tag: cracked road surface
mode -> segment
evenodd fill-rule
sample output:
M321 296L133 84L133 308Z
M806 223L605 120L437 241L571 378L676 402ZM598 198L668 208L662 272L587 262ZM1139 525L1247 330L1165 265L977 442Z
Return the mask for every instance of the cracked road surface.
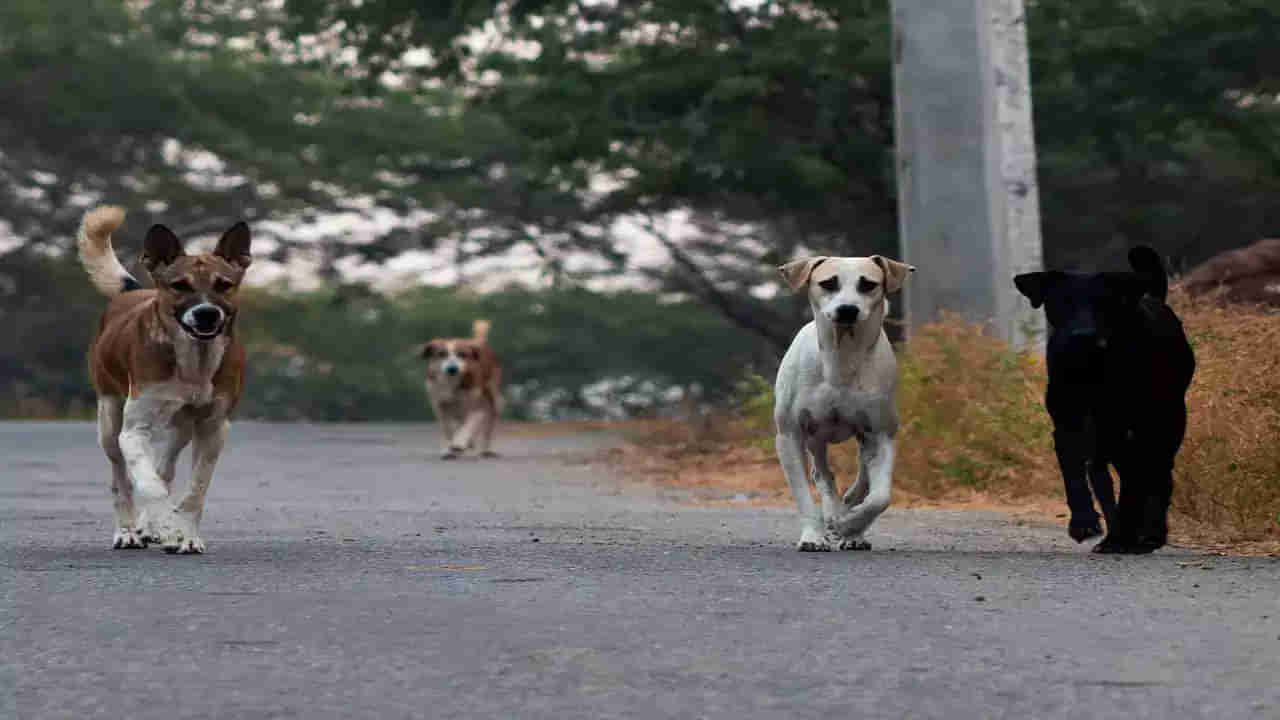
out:
M112 551L108 469L90 424L0 423L0 543L3 547L0 717L39 718L747 718L1280 718L1280 562L1273 558L1224 558L1169 549L1147 557L1093 556L1058 528L1020 525L1002 514L890 509L869 533L874 552L802 554L792 550L797 525L789 509L693 507L669 491L622 482L591 458L617 440L605 433L499 435L499 460L438 461L434 426L244 424L235 424L209 496L202 532L209 554L171 557L160 550Z

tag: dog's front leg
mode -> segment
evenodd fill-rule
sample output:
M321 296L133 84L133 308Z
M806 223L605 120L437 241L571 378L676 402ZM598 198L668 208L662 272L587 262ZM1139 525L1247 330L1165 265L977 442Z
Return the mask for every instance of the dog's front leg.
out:
M123 417L123 428L119 436L119 447L127 467L135 497L141 503L144 516L150 516L152 511L167 507L168 489L160 472L163 459L160 455L160 448L165 447L170 435L173 416L181 406L181 400L171 397L161 389L144 389L138 396L128 398L125 403Z
M836 528L840 535L858 540L866 530L889 505L892 487L892 475L896 452L895 437L886 433L867 435L860 445L860 455L866 458L865 473L868 477L868 490L865 498L846 512L836 523ZM870 549L863 539L864 546L856 549Z
M1095 509L1087 475L1088 462L1091 452L1092 439L1085 427L1055 420L1054 444L1070 512L1068 529L1070 537L1079 542L1102 534L1098 513Z
M205 420L196 426L192 458L193 473L191 485L185 497L179 502L167 524L169 531L166 537L162 538L163 546L167 552L184 554L205 552L206 545L198 533L206 494L211 482L215 466L225 443L225 437L228 423L221 415Z
M808 446L811 458L811 480L818 491L821 505L821 515L823 522L823 526L827 535L834 535L834 525L838 512L838 507L835 495L835 478L829 463L827 443L819 441L811 441Z
M450 452L460 454L471 446L477 433L485 423L485 414L482 409L474 409L467 415L462 425L454 435L449 448Z
M802 533L796 548L801 551L829 551L831 546L823 531L822 518L811 496L805 468L803 439L797 434L780 431L776 437L776 446L780 462L798 508L802 525Z
M857 477L844 494L842 498L842 506L847 509L854 507L861 503L869 495L871 470L869 464L871 453L859 451ZM862 534L850 536L840 536L835 547L840 550L870 550L872 546Z

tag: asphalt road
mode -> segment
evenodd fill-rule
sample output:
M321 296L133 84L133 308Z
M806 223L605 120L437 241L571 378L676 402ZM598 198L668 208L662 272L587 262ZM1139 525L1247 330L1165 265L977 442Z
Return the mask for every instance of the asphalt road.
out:
M606 434L500 436L501 459L441 462L432 426L313 426L236 424L209 496L203 532L208 554L172 557L159 550L112 551L107 467L88 424L0 424L0 542L5 570L0 580L0 716L27 718L749 718L1280 718L1280 560L1202 556L1174 549L1147 556L1094 556L1053 527L1021 526L1001 515L890 510L869 533L875 551L801 555L791 549L796 526L790 511L742 507L696 508L661 490L621 482L590 457L614 441Z

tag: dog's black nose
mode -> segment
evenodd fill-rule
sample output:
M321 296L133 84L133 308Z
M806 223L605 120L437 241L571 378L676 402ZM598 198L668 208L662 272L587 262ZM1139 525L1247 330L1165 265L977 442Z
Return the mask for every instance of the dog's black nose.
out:
M458 374L459 370L457 366L450 365L445 368L446 374L452 376Z
M222 311L215 307L211 306L199 307L192 311L192 318L197 329L202 330L211 330L217 327L222 319L223 315Z
M835 315L835 322L839 324L851 325L856 323L859 315L859 308L854 305L842 305L836 308Z

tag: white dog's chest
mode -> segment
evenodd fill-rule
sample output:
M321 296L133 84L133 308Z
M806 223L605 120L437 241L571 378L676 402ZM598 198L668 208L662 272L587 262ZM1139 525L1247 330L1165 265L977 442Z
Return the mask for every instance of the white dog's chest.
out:
M800 404L799 421L802 432L812 439L828 443L840 443L854 436L861 438L871 434L887 433L894 434L897 428L897 417L892 395L884 393L863 392L837 388L825 383L805 392Z

